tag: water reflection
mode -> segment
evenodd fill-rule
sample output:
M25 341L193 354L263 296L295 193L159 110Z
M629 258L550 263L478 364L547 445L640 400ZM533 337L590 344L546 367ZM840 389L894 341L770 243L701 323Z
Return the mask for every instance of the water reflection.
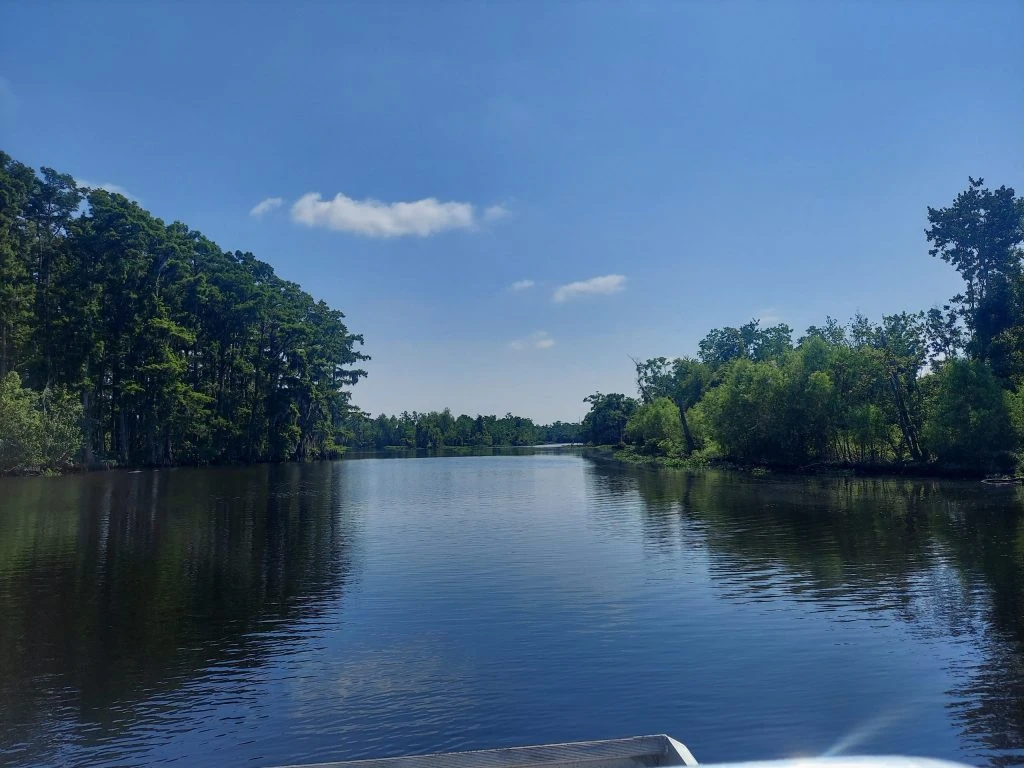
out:
M130 764L269 765L627 735L661 730L681 736L707 762L844 751L900 752L996 764L1024 763L1024 620L1024 498L1019 490L952 483L655 472L598 465L571 454L536 452L529 455L443 458L5 480L0 485L0 763L101 766Z
M244 469L97 474L46 481L32 479L4 481L0 531L0 757L30 762L55 759L72 724L95 744L111 738L141 715L137 709L219 665L258 666L264 653L286 643L292 623L315 616L338 599L348 574L352 526L347 524L335 464L305 466L267 466Z
M950 692L948 705L965 738L977 745L977 756L995 765L1024 764L1024 545L1024 489L926 480L834 478L761 478L717 472L690 473L640 470L596 464L591 467L594 485L604 494L621 497L631 491L640 495L646 549L651 552L707 550L711 577L724 597L746 603L770 602L781 596L812 603L816 610L888 612L906 622L912 632L948 641L969 643L978 656L976 665L959 664L951 672L963 682Z

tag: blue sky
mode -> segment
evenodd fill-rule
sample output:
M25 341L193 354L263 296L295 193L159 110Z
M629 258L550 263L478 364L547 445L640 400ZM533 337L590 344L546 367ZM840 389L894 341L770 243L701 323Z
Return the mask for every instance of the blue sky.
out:
M351 329L365 334L371 376L356 388L355 402L372 412L450 407L457 412L513 412L543 420L579 418L587 393L633 390L630 357L691 355L707 329L760 317L802 329L825 318L929 308L958 291L951 268L928 256L924 233L926 206L947 204L971 176L1024 188L1024 2L631 2L210 3L20 2L0 7L0 148L28 164L52 166L95 184L117 185L165 220L181 219L227 248L251 250L285 276L347 313Z

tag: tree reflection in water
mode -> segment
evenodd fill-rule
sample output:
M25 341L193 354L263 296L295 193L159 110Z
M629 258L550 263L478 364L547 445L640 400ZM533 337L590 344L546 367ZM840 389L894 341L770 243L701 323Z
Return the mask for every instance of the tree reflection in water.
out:
M965 738L975 742L993 764L1018 764L1024 761L1024 488L988 486L975 482L829 477L754 477L734 473L654 471L598 464L591 467L594 482L614 495L637 492L643 501L645 546L654 551L706 548L714 581L728 598L746 601L769 600L778 595L813 601L823 610L858 604L868 610L891 611L915 631L973 643L982 662L975 668L952 670L964 682L950 693L952 710Z
M26 755L25 749L42 749L32 734L50 731L56 750L68 721L92 724L90 740L106 740L132 721L139 705L185 686L199 673L218 664L239 669L260 665L265 655L295 632L297 623L316 617L339 601L350 569L349 552L354 530L342 507L335 464L85 475L54 480L7 480L0 524L0 658L0 744L16 745L7 753L25 761L52 759L53 754Z

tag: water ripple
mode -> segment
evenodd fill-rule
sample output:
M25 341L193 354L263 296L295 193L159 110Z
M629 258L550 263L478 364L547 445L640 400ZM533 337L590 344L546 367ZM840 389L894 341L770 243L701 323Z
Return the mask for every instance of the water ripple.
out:
M340 462L336 463L0 481L0 762L16 765L268 765L667 732L685 740L703 762L850 751L901 752L1000 765L1020 764L1024 749L1024 518L1020 496L958 483L838 479L762 479L722 474L661 473L604 466L571 454Z

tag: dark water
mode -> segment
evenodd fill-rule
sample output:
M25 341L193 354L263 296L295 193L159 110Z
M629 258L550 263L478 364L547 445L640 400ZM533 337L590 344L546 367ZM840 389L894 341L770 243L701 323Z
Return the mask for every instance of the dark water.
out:
M351 460L313 465L107 474L0 481L0 763L19 765L263 765L667 732L686 742L702 762L844 752L898 752L996 764L1024 763L1024 496L1020 490L963 483L833 479L790 479L646 472L598 465L576 455Z

